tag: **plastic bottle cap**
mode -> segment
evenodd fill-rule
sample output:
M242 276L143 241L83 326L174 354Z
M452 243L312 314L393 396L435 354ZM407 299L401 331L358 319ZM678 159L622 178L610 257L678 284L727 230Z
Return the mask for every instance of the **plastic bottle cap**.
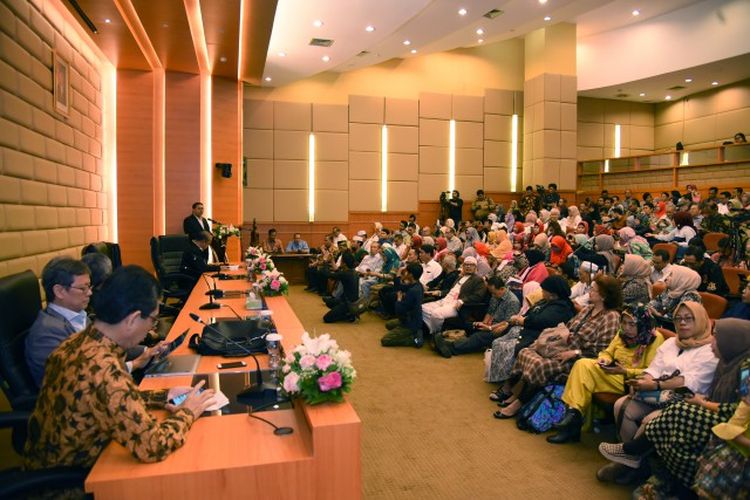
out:
M271 334L266 335L266 341L280 341L282 340L282 336L279 334L275 333L271 333Z

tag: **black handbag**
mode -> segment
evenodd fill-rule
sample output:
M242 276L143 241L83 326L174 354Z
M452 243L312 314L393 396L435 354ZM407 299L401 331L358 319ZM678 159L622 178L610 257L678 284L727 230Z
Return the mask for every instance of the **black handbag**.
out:
M202 334L195 334L191 336L189 343L189 347L201 355L213 355L227 357L244 357L250 354L267 353L265 338L266 331L255 336L248 336L231 340L212 329L204 328Z

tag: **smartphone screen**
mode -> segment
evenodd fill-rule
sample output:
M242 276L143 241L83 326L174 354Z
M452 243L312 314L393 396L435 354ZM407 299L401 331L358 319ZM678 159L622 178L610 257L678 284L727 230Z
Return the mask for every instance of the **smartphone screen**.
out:
M218 364L217 367L219 369L226 369L244 367L247 365L244 361L237 361L239 362L234 362L222 363Z
M169 401L172 405L177 406L181 405L187 398L189 393L190 392L186 392L186 393L176 396L170 400ZM201 388L198 393L202 393L205 389Z
M740 373L740 380L739 393L740 397L744 398L750 394L750 368L743 368Z

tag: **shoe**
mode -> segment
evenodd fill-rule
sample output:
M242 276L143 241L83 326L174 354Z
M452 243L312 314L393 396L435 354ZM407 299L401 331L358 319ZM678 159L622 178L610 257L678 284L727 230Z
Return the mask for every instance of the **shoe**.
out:
M625 453L622 443L607 443L601 442L598 447L599 451L604 457L613 462L621 464L633 469L640 468L642 457Z
M559 422L553 425L554 428L560 430L565 429L576 423L582 422L582 416L579 410L573 409L568 409L564 415L563 419Z
M636 469L630 469L632 468L621 466L625 470L616 477L615 476L614 482L619 485L627 486L638 485L644 482L650 476L650 468L645 464Z
M597 479L602 482L614 482L619 484L619 478L629 471L635 470L618 463L610 462L598 470L596 474Z
M514 418L520 409L522 405L520 400L516 399L507 405L506 409L513 407L512 413L503 413L504 410L500 410L495 412L493 416L498 419L507 419Z
M444 358L451 358L452 354L450 347L444 337L439 333L434 336L434 342L436 351Z
M413 346L416 348L421 348L424 344L424 340L423 336L419 335L421 336L415 337L413 339Z
M509 398L511 395L504 392L501 387L496 390L489 395L489 399L492 401L498 402L502 402Z
M573 409L569 409L566 413L562 421L555 426L558 432L557 433L546 438L547 442L554 444L562 444L570 442L576 442L580 441L583 419L581 413L577 410Z

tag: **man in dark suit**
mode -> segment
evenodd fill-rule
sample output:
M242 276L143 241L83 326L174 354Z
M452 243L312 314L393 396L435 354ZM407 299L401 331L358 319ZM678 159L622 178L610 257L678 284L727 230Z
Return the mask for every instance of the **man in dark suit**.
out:
M210 272L215 272L220 270L220 265L208 265L208 254L210 243L212 238L210 233L206 231L201 231L191 237L192 242L183 253L181 263L181 272L187 275L194 277L196 284L203 273Z
M192 205L192 214L184 219L183 224L183 232L189 235L192 239L199 233L203 231L211 232L210 226L207 220L203 217L204 207L201 202L197 202Z

